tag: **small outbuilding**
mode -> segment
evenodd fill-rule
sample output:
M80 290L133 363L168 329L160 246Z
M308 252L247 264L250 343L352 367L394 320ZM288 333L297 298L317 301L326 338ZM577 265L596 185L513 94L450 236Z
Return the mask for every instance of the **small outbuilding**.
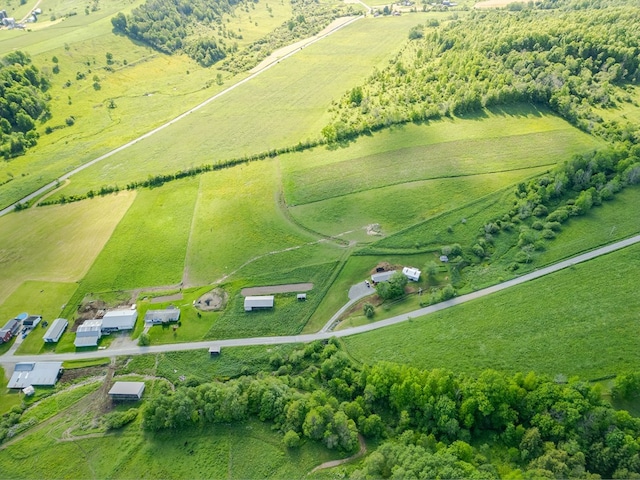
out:
M136 401L141 399L145 388L145 382L131 382L117 381L111 388L108 393L112 400L131 400Z
M306 293L300 293L298 294L297 295L297 300L300 301L305 301L307 298Z
M371 275L371 281L375 284L382 282L389 281L391 278L396 272L396 270L391 270L393 271L387 271L376 273Z
M25 394L25 396L31 396L35 394L35 390L33 386L30 385L22 389L23 394Z
M106 334L117 331L127 330L131 330L134 328L137 317L137 310L135 309L129 309L113 310L106 313L102 319L102 324L101 328L102 334Z
M22 389L34 385L51 386L56 384L63 371L62 366L62 362L21 362L16 364L14 371L8 384L8 388L13 389Z
M170 308L159 310L149 310L145 313L144 320L145 324L150 325L167 324L165 323L175 322L179 321L180 317L180 309L175 307Z
M63 333L68 325L68 320L61 318L56 318L46 332L43 337L44 343L53 343L58 342Z
M409 267L404 267L402 271L402 272L409 280L414 281L419 281L421 275L421 271L415 268Z
M274 296L246 296L244 302L244 307L245 311L250 311L266 309L270 309L274 307Z
M209 348L209 353L211 357L218 356L220 355L221 351L221 347L219 346L213 346Z
M31 315L24 319L22 323L24 327L33 328L35 328L39 323L42 319L42 317L38 315Z
M101 319L96 319L92 320L88 320L78 327L74 344L77 347L84 347L97 346L98 342L102 335L101 331L102 321Z

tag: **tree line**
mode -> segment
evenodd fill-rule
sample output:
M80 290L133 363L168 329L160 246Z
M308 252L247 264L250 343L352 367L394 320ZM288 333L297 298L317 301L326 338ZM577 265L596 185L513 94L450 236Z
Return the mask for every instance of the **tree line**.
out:
M411 38L385 69L378 70L361 86L348 92L332 107L334 119L322 132L327 141L340 141L397 123L424 121L450 115L463 115L493 106L529 102L546 105L581 129L616 140L621 137L638 136L638 126L609 124L598 114L598 110L634 101L622 87L637 83L640 78L640 25L637 21L640 8L630 3L623 7L552 11L536 8L527 8L519 12L489 11L475 11L464 19L454 17L435 28L425 28L416 35L416 29L411 30Z
M451 478L471 477L496 478L508 474L530 478L602 477L609 478L630 478L640 476L640 420L623 411L615 411L602 397L600 388L575 379L563 384L533 373L510 375L489 370L474 376L439 370L426 370L384 362L358 367L340 348L336 340L327 343L313 342L285 356L277 355L270 359L275 372L242 377L222 383L190 381L173 391L168 388L153 395L142 409L143 428L150 431L183 429L190 427L242 421L253 418L272 423L287 447L295 448L307 441L322 442L327 448L350 452L357 449L359 435L381 442L381 447L371 454L353 474L354 478L382 477ZM619 391L637 393L637 378L626 375Z
M25 52L15 51L0 59L0 154L6 160L24 154L27 149L34 146L37 142L38 136L36 129L37 121L48 119L50 115L48 90L50 86L49 82L31 62L30 58Z

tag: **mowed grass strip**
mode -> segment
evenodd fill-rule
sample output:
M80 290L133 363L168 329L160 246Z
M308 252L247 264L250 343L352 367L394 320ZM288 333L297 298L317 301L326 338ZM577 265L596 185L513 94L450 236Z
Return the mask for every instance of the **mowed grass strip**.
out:
M511 185L547 170L547 167L535 167L498 173L493 173L410 182L337 197L289 208L296 221L306 227L327 235L337 235L346 232L352 232L342 237L363 242L372 242L381 238L366 234L366 226L375 223L379 224L384 235L391 234L432 217Z
M423 135L424 144L371 154L355 159L347 159L330 165L322 164L294 172L285 181L286 200L289 204L297 205L362 191L419 180L491 173L540 166L550 166L569 158L574 154L594 149L600 142L567 124L555 130L517 134L510 134L508 122L516 123L518 119L506 117L492 117L481 121L487 128L485 138L475 138L471 135L464 139L429 142L429 133L431 126L424 126L414 133ZM437 127L464 130L470 120L442 123ZM541 128L547 126L547 117L540 117ZM299 162L306 165L313 165L306 162Z
M135 194L131 193L120 194L67 205L35 208L0 217L0 299L0 305L20 285L27 280L34 280L58 282L75 282L82 278L107 242L113 231L133 201Z
M175 284L181 282L191 223L199 185L199 178L189 178L154 189L139 190L135 201L118 226L82 282L81 289L85 292L98 292Z
M446 368L454 371L475 372L490 368L511 372L532 371L553 375L580 376L584 378L595 378L640 368L640 358L637 354L640 343L637 334L637 313L640 308L640 298L637 294L637 279L640 272L640 246L636 245L554 274L477 300L399 325L344 339L350 354L362 362L371 363L383 359L425 368Z
M186 284L191 285L202 285L220 280L224 276L234 272L247 262L258 257L313 242L317 239L289 222L278 205L279 176L277 160L266 160L202 175L186 264Z
M321 129L330 119L328 108L332 100L339 97L346 89L359 83L376 67L381 67L406 38L409 28L425 18L418 16L406 16L387 21L361 20L297 53L247 83L242 85L176 124L122 152L78 174L63 194L83 193L90 189L99 189L101 185L117 183L123 185L132 180L145 180L150 173L170 173L195 165L240 157L280 147L292 146L309 138L319 138ZM196 103L185 98L183 112ZM217 91L212 87L211 96Z

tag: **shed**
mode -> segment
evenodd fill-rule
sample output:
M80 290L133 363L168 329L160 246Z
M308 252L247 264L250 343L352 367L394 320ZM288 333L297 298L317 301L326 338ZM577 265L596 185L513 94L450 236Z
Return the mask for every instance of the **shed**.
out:
M140 400L143 394L145 387L144 382L131 382L117 381L111 388L108 393L113 400Z
M56 318L53 322L43 337L44 343L53 343L58 342L63 333L68 325L68 320L61 318Z
M40 321L41 321L42 317L38 315L32 315L27 317L27 318L23 320L23 326L27 327L32 328L36 327Z
M409 280L414 281L419 281L421 275L421 271L415 268L409 267L404 267L402 271L402 272Z
M13 389L21 389L29 386L36 385L51 386L55 384L62 373L62 362L21 362L16 364L14 371L8 384L8 388Z
M137 318L137 309L122 309L120 310L113 310L106 313L102 319L102 325L101 330L104 335L114 331L131 330L133 329Z
M97 346L99 340L102 334L101 332L102 320L98 319L88 320L78 327L74 344L77 347L82 347Z
M145 324L154 325L173 322L177 322L180 318L180 309L174 307L172 308L157 310L149 310L145 313L144 320Z
M244 307L245 311L250 311L264 309L268 309L273 308L274 304L274 296L246 296L244 302Z
M25 395L26 396L32 396L35 392L35 390L33 386L30 385L22 389L22 391Z
M220 355L221 351L221 347L219 346L213 346L208 349L211 357Z
M439 258L440 261L444 263L448 262L449 260L448 256L446 255L441 255Z
M297 300L301 301L305 301L307 297L306 294L307 293L301 293L297 294Z
M371 279L374 284L376 284L382 282L388 281L396 272L395 270L391 270L393 271L388 271L372 274Z
M20 327L20 322L16 319L10 319L4 326L0 331L0 343L7 342L19 331Z

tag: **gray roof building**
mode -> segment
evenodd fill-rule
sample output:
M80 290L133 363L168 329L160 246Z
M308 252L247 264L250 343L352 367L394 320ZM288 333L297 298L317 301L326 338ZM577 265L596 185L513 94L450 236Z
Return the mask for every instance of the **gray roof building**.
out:
M274 304L274 296L246 296L244 302L244 307L245 311L251 311L261 309L266 309L273 308Z
M137 400L141 399L145 386L144 382L129 382L117 381L111 388L108 393L113 400Z
M53 343L58 342L63 333L68 325L68 320L61 318L57 318L59 319L55 319L43 337L43 340L47 343Z
M175 308L171 308L159 310L149 310L145 313L144 320L145 324L150 324L152 325L179 321L180 315L180 309L173 307Z
M388 281L396 272L395 270L391 271L388 271L376 273L371 275L371 279L374 284L377 283Z
M15 369L8 384L8 388L13 389L21 389L33 385L51 386L56 384L62 369L62 362L21 362L16 364Z
M102 319L102 326L101 328L103 333L108 333L112 331L129 330L133 330L137 317L137 310L133 309L124 309L120 310L113 310L106 313Z
M102 334L101 330L102 320L98 319L96 320L88 320L78 327L74 344L77 347L82 347L97 346L99 340Z

